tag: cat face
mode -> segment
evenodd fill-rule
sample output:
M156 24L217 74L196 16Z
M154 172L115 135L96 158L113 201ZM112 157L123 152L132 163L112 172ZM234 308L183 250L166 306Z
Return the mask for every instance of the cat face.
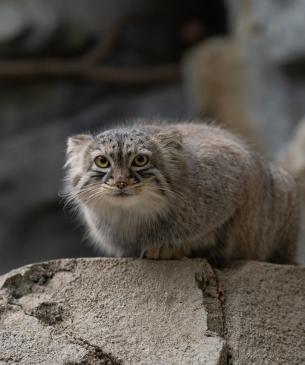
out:
M67 158L68 178L71 194L88 206L103 206L108 205L122 207L140 206L142 210L146 209L150 211L154 208L162 208L172 194L171 183L173 166L177 170L178 156L181 149L181 139L176 132L162 133L148 133L142 130L123 128L104 132L94 137L89 135L80 135L72 137L68 140Z

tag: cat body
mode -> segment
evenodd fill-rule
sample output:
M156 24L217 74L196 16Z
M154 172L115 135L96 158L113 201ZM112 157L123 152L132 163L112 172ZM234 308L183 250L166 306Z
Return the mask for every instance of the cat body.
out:
M200 123L156 124L148 125L136 123L128 127L118 128L95 135L78 135L68 139L67 160L67 193L69 198L79 209L93 241L109 255L156 258L173 258L199 256L217 262L224 262L236 259L247 259L289 262L293 260L298 231L299 215L295 183L292 177L283 170L266 162L237 137L220 128Z

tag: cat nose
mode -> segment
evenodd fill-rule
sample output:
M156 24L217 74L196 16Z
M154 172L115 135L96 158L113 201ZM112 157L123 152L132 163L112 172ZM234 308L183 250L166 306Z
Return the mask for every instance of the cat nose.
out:
M118 188L122 190L123 189L127 186L127 182L124 180L119 180L115 182L115 186Z

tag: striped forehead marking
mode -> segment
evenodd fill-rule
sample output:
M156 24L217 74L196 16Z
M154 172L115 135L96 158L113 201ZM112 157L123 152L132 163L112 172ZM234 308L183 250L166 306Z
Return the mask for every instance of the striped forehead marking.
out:
M116 163L121 164L125 162L132 154L137 152L137 147L145 147L146 142L150 138L142 132L138 130L123 130L115 130L107 132L98 136L98 143L102 144L105 149L105 151Z

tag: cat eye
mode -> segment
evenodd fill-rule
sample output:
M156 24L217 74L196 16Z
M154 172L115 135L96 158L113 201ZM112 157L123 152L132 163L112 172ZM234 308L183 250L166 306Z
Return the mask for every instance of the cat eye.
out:
M109 163L108 159L103 156L97 156L94 160L95 164L100 168L108 168L110 165L110 161Z
M138 155L134 158L133 162L133 166L140 167L141 167L145 166L148 162L148 157L147 157L144 155Z

